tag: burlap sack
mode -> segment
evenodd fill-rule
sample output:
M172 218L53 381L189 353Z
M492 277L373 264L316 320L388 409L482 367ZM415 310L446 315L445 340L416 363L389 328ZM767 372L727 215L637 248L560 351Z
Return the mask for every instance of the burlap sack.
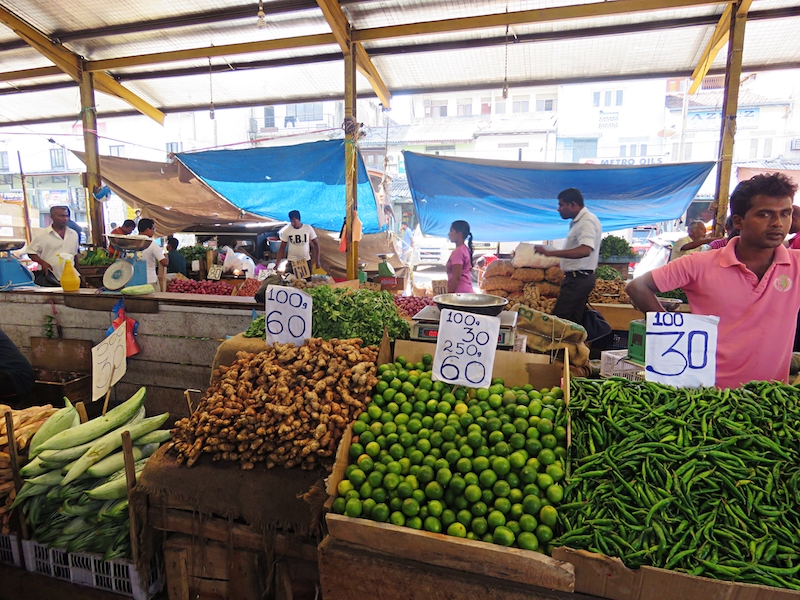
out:
M546 281L535 284L540 296L551 297L557 297L560 292L560 286Z
M493 277L497 276L501 277L506 276L511 276L514 272L514 267L511 260L500 259L492 262L485 269L484 277Z
M486 290L491 289L500 289L509 292L522 291L525 284L521 281L513 279L509 276L496 276L494 277L484 278L481 285L482 289Z
M589 362L589 349L584 343L587 336L586 330L581 326L569 321L558 318L530 308L519 303L512 309L518 313L517 328L521 333L527 336L527 346L535 352L548 353L569 348L570 362L580 368Z
M554 266L549 268L545 271L545 279L546 281L560 286L564 278L564 273L558 266Z
M545 280L545 272L543 269L531 268L520 268L515 270L512 276L513 279L525 282L539 282Z

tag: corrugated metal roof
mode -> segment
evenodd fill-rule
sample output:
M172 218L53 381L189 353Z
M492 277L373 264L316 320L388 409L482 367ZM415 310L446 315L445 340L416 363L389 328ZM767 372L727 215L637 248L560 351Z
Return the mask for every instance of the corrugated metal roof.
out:
M474 141L475 133L483 122L484 126L486 122L469 118L452 117L444 121L440 119L421 122L408 128L404 138L401 143L406 144L423 144L433 142L446 142L461 143Z
M31 0L2 1L22 19L84 58L96 60L329 33L330 29L315 0L264 0L267 28L256 28L257 3L241 0L63 0L57 3ZM681 8L515 25L508 28L508 83L521 86L655 76L687 76L694 69L714 29L723 7L720 3ZM494 27L363 42L390 91L395 94L467 89L501 88L506 69L506 27ZM314 46L213 58L214 102L221 106L268 104L343 97L343 65L338 44ZM398 25L596 3L602 0L342 0L341 5L355 32ZM114 68L108 73L164 111L207 108L208 59L197 58ZM800 0L753 0L747 28L743 58L745 70L800 65ZM8 82L0 84L0 123L68 118L78 113L77 90L67 77ZM0 25L0 73L48 66L52 63L28 47L8 29ZM131 112L131 106L98 94L100 116ZM56 90L43 101L42 84L73 88ZM358 74L358 93L370 94L368 82ZM725 50L715 60L713 69L724 68Z
M780 159L767 159L769 160L753 161L740 163L736 163L736 167L748 168L769 169L781 170L800 171L800 162Z
M510 118L492 121L485 127L476 132L476 136L493 135L509 135L526 134L550 131L555 131L557 126L557 116L554 114L522 118Z
M393 200L400 199L410 198L411 196L410 190L406 174L398 174L391 177L391 196Z

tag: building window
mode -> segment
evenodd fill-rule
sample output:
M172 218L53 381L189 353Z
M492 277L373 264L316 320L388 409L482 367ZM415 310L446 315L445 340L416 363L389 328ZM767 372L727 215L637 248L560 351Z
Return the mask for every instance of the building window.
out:
M65 176L52 176L52 183L67 183L69 179Z
M447 117L447 101L445 100L426 101L425 113L426 117Z
M5 185L13 185L13 179L12 181L13 176L9 174L0 174L0 184Z
M771 158L772 150L772 139L767 137L764 141L763 152L763 157L766 158Z
M529 113L529 96L524 96L522 97L515 98L512 104L512 109L513 113Z
M692 142L688 141L684 143L683 161L687 161L691 160L692 156Z
M677 143L673 143L672 146L671 155L673 159L673 161L680 161L679 150L679 144Z
M607 90L604 94L604 106L609 107L607 106L611 106L612 102L612 92Z
M640 144L640 156L647 156L647 144L643 143L644 144Z
M623 145L620 145L619 156L622 157L626 157L627 153L627 145Z
M0 171L10 171L9 162L9 156L7 151L0 151Z
M616 93L616 106L621 106L623 103L623 90L617 90Z
M506 103L503 99L503 101L499 101L495 102L495 114L505 114L506 112Z
M50 154L51 170L64 170L66 166L66 163L64 151L62 148L50 148Z
M618 128L618 113L615 112L611 113L605 112L601 110L599 115L598 126L600 128Z
M182 152L182 142L172 142L166 144L166 148L167 154L174 153L178 153Z
M598 91L599 92L594 92L592 98L592 106L595 107L599 107L600 105L600 92Z
M436 146L425 146L425 152L430 153L437 155L451 155L451 156L455 154L455 145L438 145Z
M553 112L556 108L556 99L537 99L536 108L537 112Z
M109 155L116 157L125 157L125 145L116 145L114 146L109 146Z
M264 128L275 128L275 120L274 107L270 106L264 108Z
M313 102L315 103L292 104L286 106L285 127L290 121L293 125L297 122L304 122L321 121L323 118L323 102Z
M457 102L457 116L472 116L472 103L471 99L459 99Z
M633 157L637 156L637 144L630 144L630 156Z
M481 98L481 109L480 114L491 114L491 108L492 98Z
M753 159L757 158L758 148L758 140L759 139L755 138L751 140L750 144L749 159Z

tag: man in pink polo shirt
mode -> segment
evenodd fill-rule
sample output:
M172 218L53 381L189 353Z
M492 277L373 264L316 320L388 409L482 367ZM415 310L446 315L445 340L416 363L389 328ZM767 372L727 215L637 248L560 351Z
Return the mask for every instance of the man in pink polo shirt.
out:
M719 316L716 381L718 388L734 388L752 380L772 380L787 381L795 330L788 326L786 316L795 316L800 308L800 252L789 251L782 243L790 228L793 197L798 187L782 174L776 174L758 175L738 185L731 196L730 203L734 227L740 231L739 237L731 239L725 247L717 251L692 254L633 280L626 289L634 305L644 312L664 311L654 293L682 287L687 296L693 313Z

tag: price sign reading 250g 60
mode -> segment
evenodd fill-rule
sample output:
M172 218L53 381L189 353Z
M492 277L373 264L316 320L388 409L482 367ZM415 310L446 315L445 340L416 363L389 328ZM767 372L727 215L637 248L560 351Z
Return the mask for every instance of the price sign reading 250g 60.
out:
M500 318L447 309L443 309L441 313L436 351L433 364L432 378L438 381L478 388L491 385L492 373L500 325Z
M645 359L645 372L646 380L681 387L714 387L716 378L716 362L717 328L720 317L688 314L677 312L647 313Z
M312 323L312 298L307 294L296 289L272 285L268 285L266 293L266 344L279 343L293 343L299 346L307 339L311 337Z

